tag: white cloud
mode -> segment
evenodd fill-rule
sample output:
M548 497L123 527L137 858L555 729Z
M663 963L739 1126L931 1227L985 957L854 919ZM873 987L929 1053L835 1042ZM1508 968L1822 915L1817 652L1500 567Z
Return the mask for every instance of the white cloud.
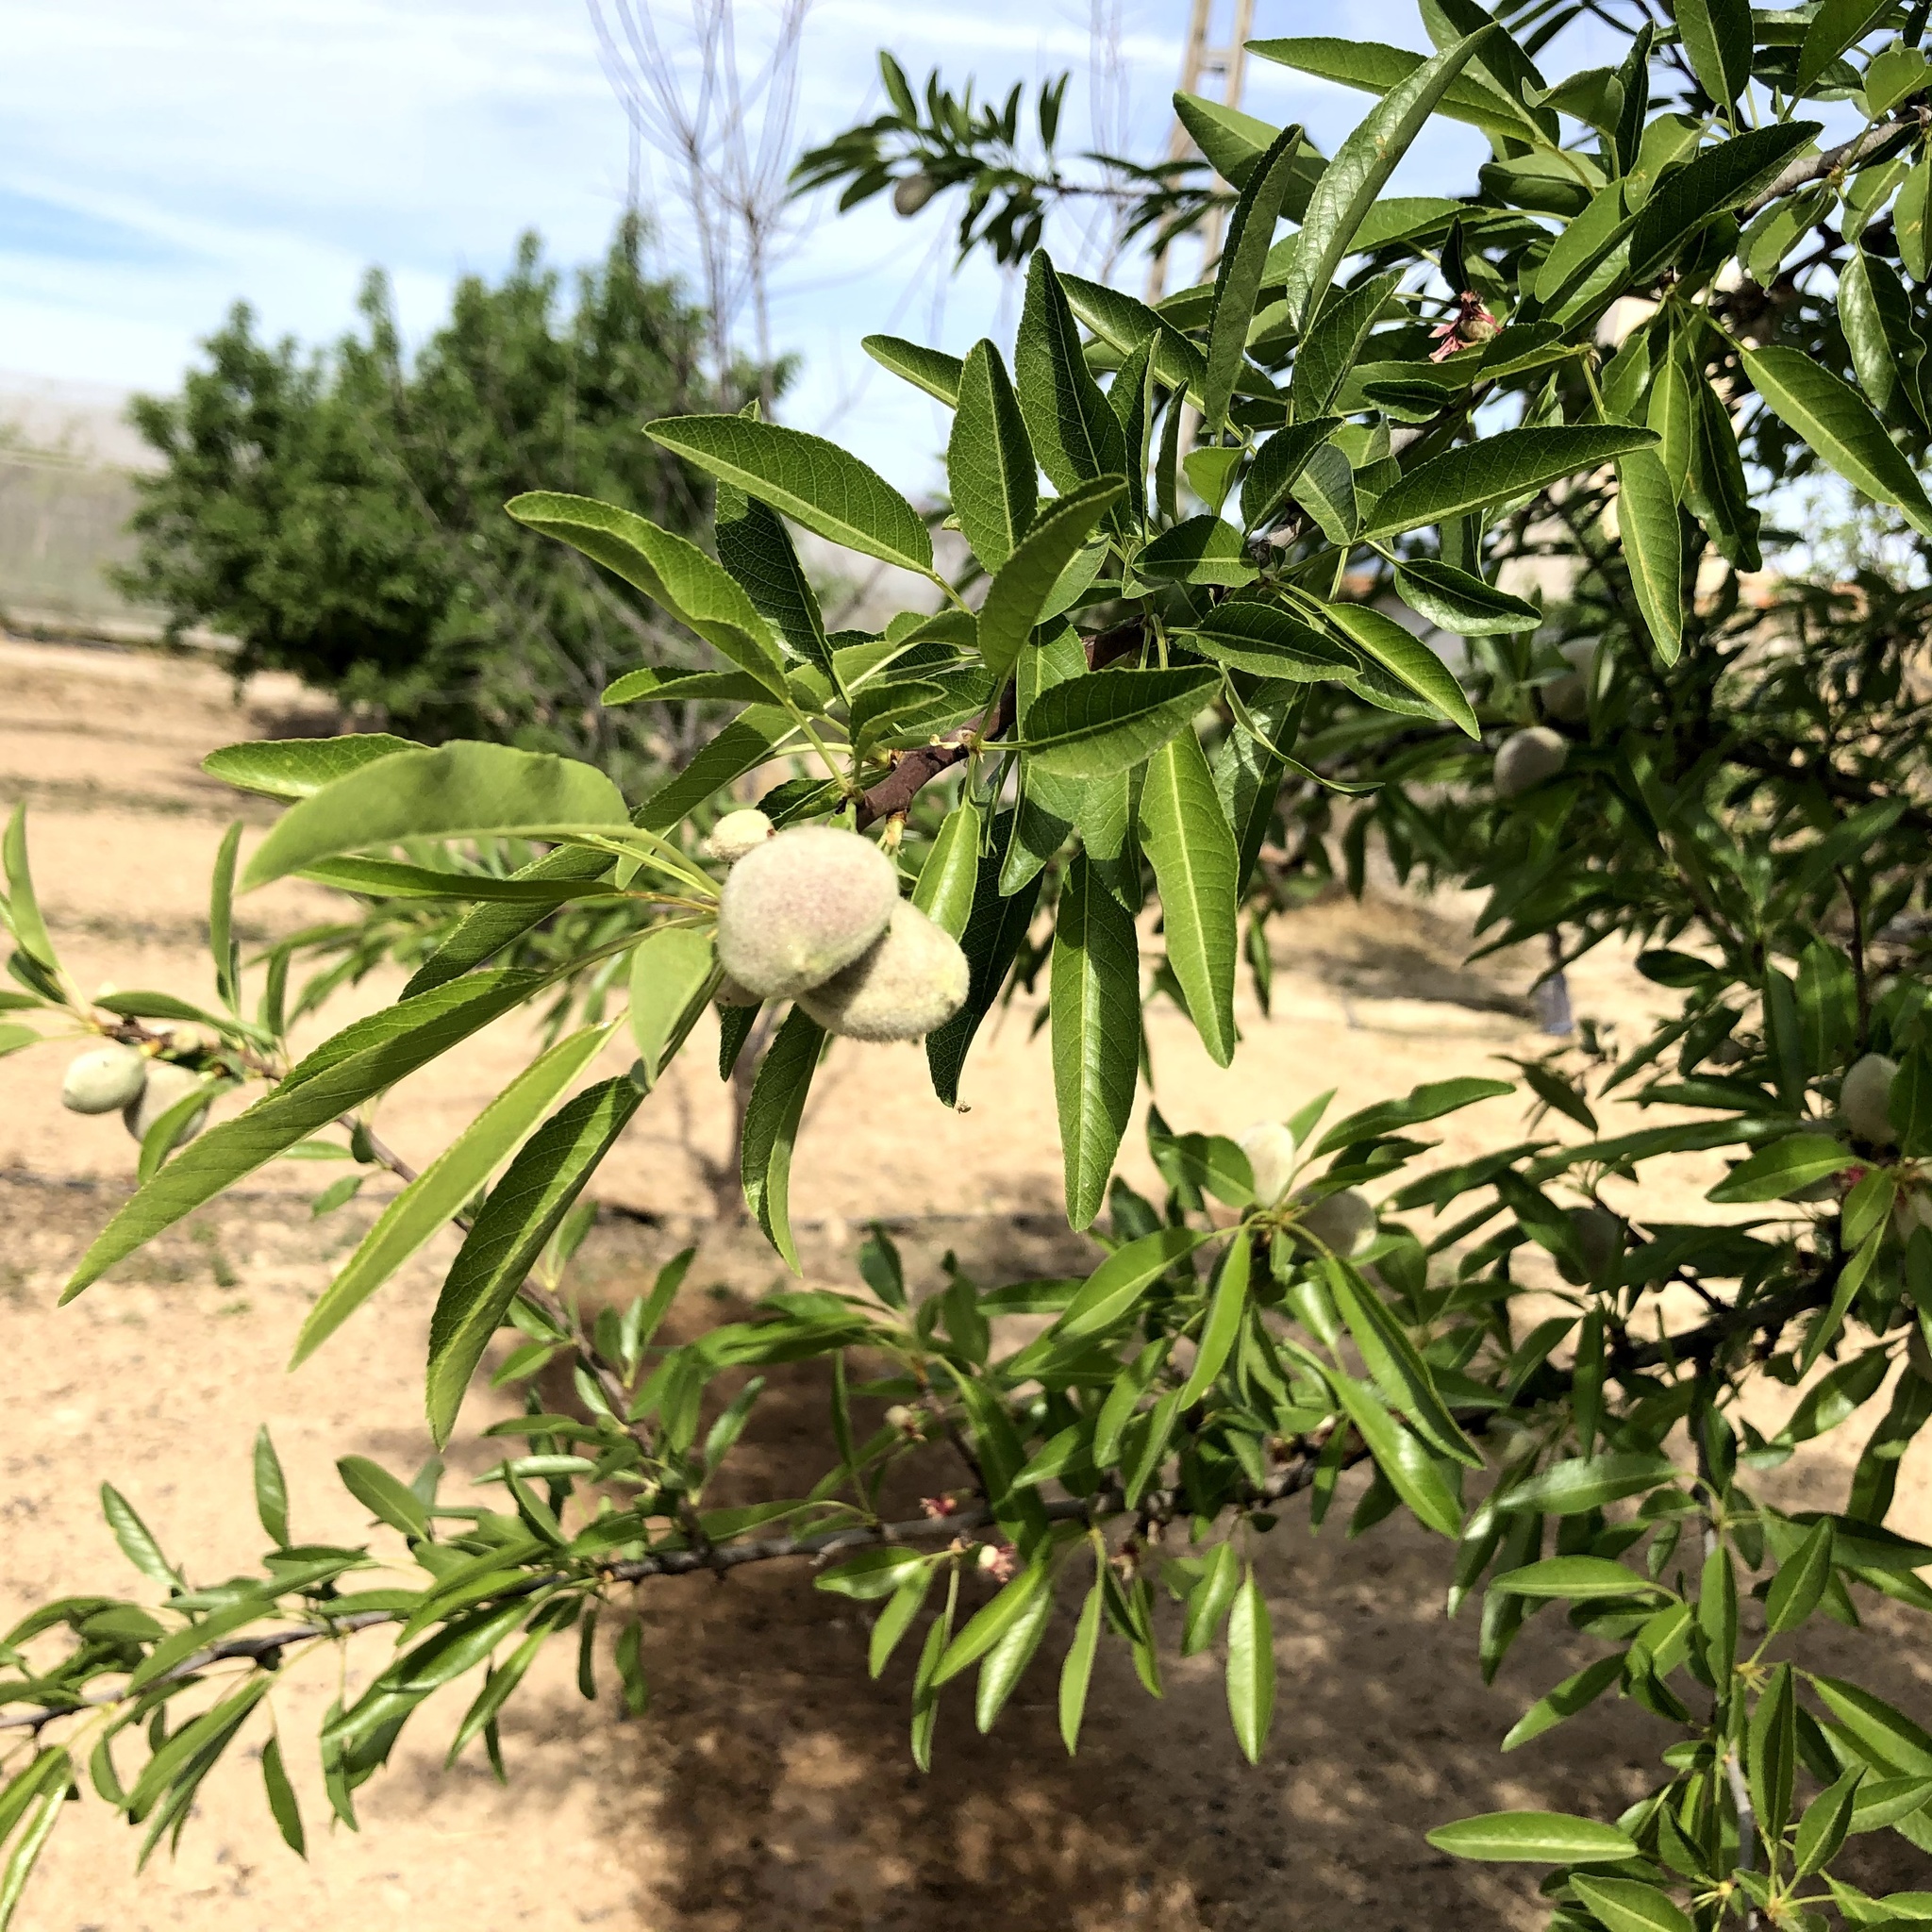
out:
M62 8L3 0L8 52L0 83L0 366L113 383L168 384L237 297L248 299L268 329L325 341L348 325L365 265L390 268L410 330L433 327L458 274L501 272L522 229L540 228L556 260L586 260L601 250L625 196L628 135L604 77L583 0L137 0ZM908 489L926 483L944 434L943 412L864 358L858 338L883 329L963 348L980 332L1008 333L1016 308L1008 279L982 264L951 281L942 210L904 225L876 202L848 218L823 218L780 267L773 294L777 343L806 358L791 420L838 431ZM1088 0L994 0L913 9L891 0L818 0L808 29L798 122L799 144L825 138L876 104L876 47L891 44L919 78L934 64L956 83L973 75L982 98L1069 67L1075 76L1067 144L1082 146L1090 50ZM1141 151L1158 148L1178 65L1185 0L1121 0L1119 57ZM1257 34L1326 31L1424 44L1409 0L1258 0ZM1329 149L1370 103L1258 61L1250 65L1250 105L1257 113L1300 116ZM1432 137L1410 161L1411 177L1466 165L1464 130ZM673 203L662 215L671 259L681 243ZM749 32L773 0L744 0Z

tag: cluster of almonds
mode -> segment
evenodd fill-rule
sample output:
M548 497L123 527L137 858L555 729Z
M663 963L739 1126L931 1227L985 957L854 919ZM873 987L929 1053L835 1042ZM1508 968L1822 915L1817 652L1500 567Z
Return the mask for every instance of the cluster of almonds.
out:
M1544 724L1514 731L1497 747L1492 769L1492 783L1499 797L1517 797L1558 774L1566 763L1570 745L1560 733ZM1590 690L1597 647L1593 640L1577 640L1562 647L1561 654L1571 669L1541 686L1540 696L1545 714L1560 723L1580 724L1588 714Z
M1296 1225L1337 1255L1352 1257L1374 1240L1377 1226L1376 1211L1365 1193L1347 1188L1314 1201L1307 1189L1293 1196L1295 1201L1311 1203L1297 1220ZM1296 1167L1298 1152L1294 1137L1284 1124L1271 1122L1256 1124L1237 1137L1237 1143L1248 1158L1258 1201L1273 1206L1286 1193Z
M730 865L718 908L717 953L726 977L718 998L725 1006L755 1006L767 999L792 998L827 1032L868 1041L914 1041L945 1023L964 1003L969 986L969 963L957 941L921 910L900 897L897 869L877 846L853 831L816 824L775 831L762 812L741 809L720 819L708 842L708 855Z
M69 1065L62 1083L61 1105L77 1113L92 1115L120 1111L129 1133L140 1141L161 1116L202 1084L194 1071L175 1061L154 1058L126 1043L112 1042L82 1052ZM199 1132L206 1119L206 1108L196 1113L180 1137L183 1141Z

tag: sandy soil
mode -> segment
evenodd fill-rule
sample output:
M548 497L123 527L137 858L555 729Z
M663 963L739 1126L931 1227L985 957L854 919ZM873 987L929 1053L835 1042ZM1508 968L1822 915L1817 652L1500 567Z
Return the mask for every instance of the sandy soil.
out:
M292 1669L274 1695L311 1829L307 1865L273 1838L254 1765L237 1762L211 1779L177 1857L132 1876L134 1842L92 1801L57 1836L19 1922L29 1932L251 1931L349 1907L370 1932L604 1925L628 1932L734 1932L750 1924L956 1932L974 1927L1318 1928L1362 1910L1393 1928L1536 1924L1534 1890L1517 1874L1438 1859L1420 1834L1440 1820L1515 1802L1610 1813L1643 1787L1664 1735L1634 1706L1607 1707L1506 1759L1493 1747L1525 1703L1595 1651L1549 1616L1531 1624L1492 1690L1475 1675L1474 1618L1441 1618L1447 1546L1410 1526L1345 1541L1346 1499L1319 1541L1292 1514L1261 1549L1282 1675L1274 1741L1258 1771L1235 1754L1212 1658L1174 1665L1163 1702L1147 1700L1118 1657L1101 1674L1078 1763L1058 1755L1050 1663L1038 1664L991 1739L949 1709L934 1774L916 1774L903 1744L908 1657L869 1685L863 1620L788 1570L651 1586L638 1601L654 1707L635 1723L577 1698L567 1655L541 1661L506 1715L507 1790L475 1758L444 1772L441 1754L463 1707L448 1692L415 1721L390 1771L363 1790L361 1833L329 1832L308 1740L337 1679L325 1658ZM253 1563L261 1541L249 1500L248 1445L266 1421L290 1473L299 1535L360 1539L366 1525L331 1470L349 1452L408 1468L426 1454L419 1371L441 1246L385 1291L385 1304L291 1378L282 1368L304 1310L380 1204L374 1192L324 1222L308 1215L319 1170L284 1162L158 1242L66 1310L53 1305L64 1271L130 1183L134 1148L116 1124L76 1120L53 1105L64 1055L50 1048L0 1062L0 1343L15 1377L0 1454L0 1624L54 1593L126 1584L92 1494L111 1479L203 1581ZM221 741L314 726L300 692L268 679L239 695L217 672L149 657L0 642L0 802L25 797L50 923L78 979L207 995L206 868L228 819L268 817L198 773L198 756ZM914 1053L873 1048L833 1060L809 1110L792 1181L809 1277L850 1281L855 1224L891 1216L924 1284L950 1245L984 1278L1075 1266L1083 1250L1060 1219L1049 1067L1024 1002L974 1050L958 1114L937 1105ZM1160 1107L1174 1124L1236 1130L1334 1084L1348 1107L1542 1044L1522 1016L1526 960L1462 967L1468 908L1390 898L1312 908L1277 926L1274 1017L1241 1007L1246 1041L1231 1071L1213 1069L1176 1013L1152 1016ZM783 1274L754 1238L708 1220L729 1110L699 1043L600 1177L605 1214L578 1263L585 1295L625 1294L685 1240L701 1245L675 1318L688 1332L738 1312ZM382 1129L406 1156L433 1155L529 1052L528 1033L506 1024L391 1096ZM824 1396L808 1375L779 1375L748 1441L747 1499L824 1451ZM1578 1010L1636 1029L1658 995L1608 955L1572 976ZM329 894L291 885L245 903L255 940L329 915ZM1510 1099L1442 1124L1445 1159L1518 1130L1523 1103ZM1645 1188L1648 1217L1688 1209L1716 1171L1693 1159ZM1840 1491L1851 1441L1785 1490L1820 1502ZM1816 1647L1823 1665L1872 1670L1875 1644L1832 1631ZM1924 1706L1924 1673L1902 1645L1887 1666L1891 1693ZM1901 1528L1930 1527L1918 1451L1902 1486ZM1887 1884L1929 1882L1904 1847L1881 1852ZM379 1665L379 1637L350 1652L352 1688ZM339 1018L394 991L381 974L334 1009ZM458 1475L492 1459L468 1432L451 1457ZM464 1416L473 1433L502 1408L478 1396ZM1135 1135L1127 1171L1150 1174Z

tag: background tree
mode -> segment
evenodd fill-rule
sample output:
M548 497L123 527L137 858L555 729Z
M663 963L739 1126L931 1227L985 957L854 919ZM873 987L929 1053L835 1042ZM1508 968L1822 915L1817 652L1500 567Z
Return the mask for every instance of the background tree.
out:
M173 631L205 624L238 640L237 673L286 669L381 724L430 741L468 736L569 752L616 767L691 751L679 733L639 729L641 714L606 713L596 699L619 668L679 648L647 600L503 518L504 500L542 481L623 498L675 530L693 528L703 505L685 472L637 433L641 420L703 403L703 316L669 283L644 274L641 223L625 219L601 267L579 275L567 310L561 279L527 235L504 282L460 281L448 321L412 354L405 349L383 275L372 272L360 299L364 328L316 356L258 341L249 310L239 306L176 398L138 398L133 417L165 466L141 482L140 555L123 588L168 611Z
M21 817L5 842L17 1043L109 1036L72 1075L71 1105L143 1107L142 1185L85 1255L69 1294L253 1169L321 1136L408 1182L307 1320L297 1355L330 1342L445 1216L466 1228L433 1322L425 1396L439 1443L501 1330L508 1382L568 1361L576 1403L501 1423L503 1507L446 1504L434 1462L410 1479L347 1457L342 1477L413 1565L408 1585L358 1588L375 1553L299 1543L272 1443L257 1455L260 1573L196 1588L111 1491L106 1507L148 1591L51 1604L7 1636L8 1899L81 1774L159 1842L270 1697L275 1658L399 1625L396 1656L323 1727L322 1762L339 1817L439 1688L482 1672L451 1748L496 1750L495 1716L543 1643L575 1631L592 1689L595 1621L622 1590L668 1574L812 1558L819 1586L874 1604L873 1669L911 1652L912 1755L927 1763L955 1678L989 1727L1051 1638L1065 1743L1076 1747L1098 1645L1118 1642L1158 1690L1167 1593L1186 1653L1221 1645L1234 1738L1257 1759L1274 1711L1274 1651L1251 1551L1298 1496L1319 1527L1349 1466L1370 1471L1351 1528L1406 1510L1441 1538L1451 1611L1480 1598L1474 1661L1492 1674L1526 1619L1560 1603L1599 1653L1524 1712L1512 1745L1622 1694L1678 1728L1649 1793L1610 1820L1526 1809L1441 1824L1442 1850L1534 1866L1564 1932L1887 1924L1917 1916L1924 1895L1869 1896L1840 1855L1865 1831L1932 1847L1932 1734L1818 1662L1813 1619L1856 1623L1861 1593L1932 1610L1932 1551L1888 1527L1901 1456L1932 1416L1932 1045L1924 1008L1924 566L1790 590L1770 618L1745 609L1775 483L1827 473L1932 540L1924 485L1927 157L1923 8L1834 3L1777 15L1681 0L1670 27L1632 8L1616 64L1547 77L1572 9L1424 0L1432 57L1353 41L1263 42L1255 50L1375 97L1332 158L1246 116L1208 117L1203 146L1235 192L1216 277L1153 308L1032 256L1013 358L871 338L873 354L955 409L947 475L979 602L935 570L927 520L851 455L749 414L659 419L649 434L716 481L715 556L630 509L552 491L517 498L512 515L594 558L716 651L719 669L628 671L606 702L691 696L742 707L677 777L638 799L586 763L495 745L358 739L231 747L208 769L289 807L241 869L236 826L210 900L220 1009L157 993L80 996L37 913ZM657 1341L684 1265L591 1318L564 1283L586 1183L714 998L728 1072L763 1006L785 1011L758 1067L740 1149L747 1204L788 1260L791 1147L823 1058L922 1030L936 1092L953 1103L976 1028L1009 985L1044 972L1070 1218L1102 1251L1083 1280L948 1286L916 1304L883 1236L861 1251L864 1294L799 1288L685 1345ZM1231 1060L1241 916L1301 869L1359 871L1375 838L1399 866L1486 887L1499 937L1629 938L1683 1008L1648 1036L1522 1065L1533 1109L1524 1136L1444 1168L1422 1129L1507 1083L1454 1079L1330 1120L1321 1093L1236 1139L1148 1116L1166 1199L1146 1201L1111 1173L1140 1080L1142 1000L1177 998L1216 1061ZM288 951L243 971L230 939L233 892L289 875L460 907L399 1001L294 1060L287 1041ZM505 1011L547 1000L554 1031L532 1065L421 1172L375 1129L375 1096ZM836 1457L746 1508L707 1492L753 1418L767 1363L824 1361ZM944 601L868 634L826 633L787 523L927 578ZM1435 113L1481 126L1494 153L1462 198L1385 196L1391 169ZM1780 1509L1758 1478L1860 1415L1870 1432L1840 1508ZM1618 1188L1692 1150L1726 1158L1707 1212L1670 1224ZM752 765L795 756L795 774L696 841L718 791ZM918 1517L892 1507L936 1453L958 1457L958 1485ZM261 1760L268 1806L291 1845L305 1840L276 1744ZM1603 1135L1604 1094L1671 1108L1662 1124ZM475 863L471 840L550 845L511 877ZM1562 564L1547 607L1497 578L1528 557ZM627 1021L631 1070L571 1091ZM267 1089L245 1112L197 1132L209 1100L251 1081ZM644 1705L634 1638L614 1649L629 1708Z

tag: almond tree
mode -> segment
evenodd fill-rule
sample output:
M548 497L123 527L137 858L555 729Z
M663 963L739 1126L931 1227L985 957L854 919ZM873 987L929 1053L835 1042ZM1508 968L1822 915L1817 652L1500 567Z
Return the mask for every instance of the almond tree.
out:
M49 1604L4 1639L6 1911L77 1785L168 1840L231 1744L263 1737L267 1811L298 1852L306 1836L272 1724L277 1661L355 1640L393 1653L319 1740L339 1818L437 1690L465 1680L450 1749L498 1752L496 1717L546 1641L576 1641L588 1690L612 1618L621 1697L644 1704L629 1597L661 1575L770 1562L874 1607L872 1669L912 1654L910 1752L929 1763L942 1715L991 1726L1025 1671L1058 1668L1062 1737L1077 1748L1098 1646L1121 1644L1154 1690L1165 1644L1223 1652L1235 1744L1260 1758L1275 1687L1256 1547L1286 1517L1323 1523L1344 1469L1369 1472L1354 1528L1404 1510L1443 1540L1442 1577L1488 1675L1528 1618L1559 1604L1600 1654L1524 1712L1507 1749L1621 1694L1679 1728L1651 1793L1612 1819L1526 1810L1441 1823L1440 1848L1539 1868L1557 1924L1618 1932L1917 1917L1836 1875L1849 1836L1887 1828L1932 1850L1932 1737L1907 1713L1817 1668L1810 1625L1874 1593L1926 1609L1932 1551L1886 1527L1902 1456L1932 1414L1932 1063L1924 1008L1924 565L1744 605L1787 480L1820 475L1927 539L1925 8L1834 0L1784 13L1682 0L1669 25L1607 0L1591 14L1629 27L1618 64L1546 78L1573 8L1424 0L1431 57L1350 41L1262 42L1254 49L1374 97L1334 157L1248 117L1188 109L1232 201L1216 276L1154 308L1058 272L1017 223L998 244L1027 262L1018 340L963 357L874 337L874 354L952 408L950 509L973 559L957 582L936 569L929 521L849 452L746 412L650 424L717 491L709 549L617 505L526 494L509 511L625 581L716 654L714 669L632 669L605 696L738 707L677 777L635 799L589 764L498 746L364 738L230 747L208 769L287 808L245 860L229 834L210 900L216 993L78 994L36 907L21 815L6 838L13 1046L80 1039L69 1104L131 1111L142 1185L92 1244L68 1295L264 1163L323 1141L405 1182L292 1341L295 1357L380 1333L382 1285L449 1218L466 1229L432 1325L425 1405L442 1443L486 1358L510 1386L567 1363L576 1402L498 1423L500 1507L445 1502L434 1461L411 1478L350 1456L341 1477L378 1525L366 1546L307 1543L265 1433L255 1485L269 1551L256 1575L197 1587L110 1487L104 1500L141 1589ZM685 1344L658 1340L689 1257L593 1316L566 1286L596 1168L716 1001L726 1073L765 1008L784 1012L758 1066L741 1147L746 1204L790 1262L789 1166L807 1094L824 1058L922 1031L938 1102L951 1104L994 1003L1044 974L1070 1222L1097 1243L1085 1279L912 1292L882 1233L859 1252L865 1293L800 1285ZM1237 1139L1148 1118L1162 1202L1112 1174L1140 1081L1142 1000L1177 999L1219 1063L1239 1050L1232 998L1242 952L1266 997L1266 920L1309 874L1359 874L1372 840L1402 869L1487 888L1495 940L1628 941L1683 1009L1636 1043L1596 1035L1520 1068L1534 1109L1524 1137L1446 1168L1419 1129L1508 1085L1457 1078L1331 1120L1321 1094ZM934 83L810 169L879 187L950 154L973 220L1009 190L1048 208L1060 184L1015 161L1019 102L991 115ZM380 1092L514 1009L549 1017L545 1047L447 1149L391 1149L374 1113ZM749 1507L714 1497L771 1363L823 1365L836 1454ZM938 600L870 634L826 633L791 526L925 579ZM359 895L361 937L292 940L244 962L233 939L234 894L293 874ZM290 1020L404 934L419 965L399 1001L294 1058ZM1391 170L1435 115L1479 126L1494 152L1462 197L1386 197ZM1840 1509L1784 1511L1757 1477L1857 1417L1870 1432ZM1673 1224L1618 1208L1655 1163L1694 1150L1728 1158L1708 1216ZM891 1521L895 1471L933 1444L960 1457L967 1485L943 1508ZM1174 174L1150 182L1149 222L1182 220L1215 192ZM1666 1124L1600 1134L1605 1094L1672 1108ZM796 775L721 821L734 780L786 757ZM1554 555L1573 591L1539 606L1509 564ZM1769 1378L1783 1423L1767 1435L1740 1400ZM629 1073L582 1084L611 1039L635 1051ZM202 1126L209 1101L240 1087L246 1109Z

